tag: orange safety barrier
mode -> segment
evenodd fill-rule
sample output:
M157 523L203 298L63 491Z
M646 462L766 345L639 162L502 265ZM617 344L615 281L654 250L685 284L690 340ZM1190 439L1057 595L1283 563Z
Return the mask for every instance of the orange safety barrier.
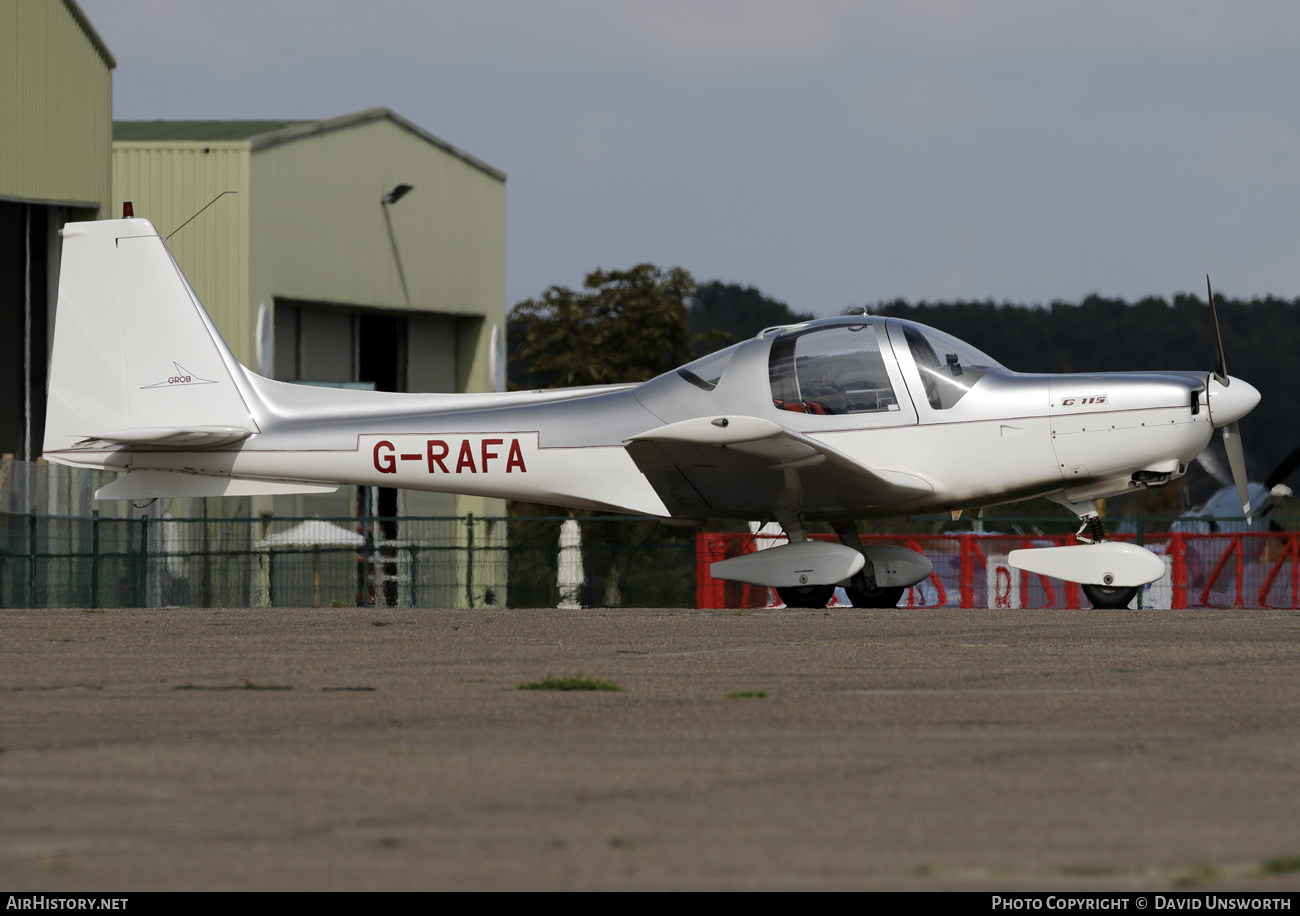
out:
M1142 606L1176 609L1193 607L1244 608L1249 597L1259 607L1300 609L1300 535L1285 532L1201 533L1174 532L1147 535L1143 545L1165 558L1169 570L1164 578L1141 589L1138 598ZM899 605L914 608L954 606L965 608L1038 608L1079 607L1083 598L1079 585L1010 568L1005 555L1012 549L1055 546L1077 543L1072 535L1021 535L962 533L934 535L863 535L863 543L897 544L927 555L935 567L926 581L909 588ZM784 536L702 532L697 539L697 604L703 608L750 608L780 605L780 600L772 589L713 579L708 569L713 562L760 549L761 543L784 543ZM1135 541L1134 534L1111 534L1112 540ZM834 535L811 535L816 539L834 540Z

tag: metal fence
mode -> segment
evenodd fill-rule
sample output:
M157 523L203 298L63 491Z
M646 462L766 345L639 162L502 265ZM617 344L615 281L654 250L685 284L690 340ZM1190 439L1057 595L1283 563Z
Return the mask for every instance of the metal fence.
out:
M0 607L328 606L457 607L761 607L779 603L771 590L711 579L710 563L781 541L779 536L696 531L665 527L653 518L603 517L418 518L112 517L0 512ZM1176 530L1150 519L1111 536L1140 542L1166 559L1166 576L1140 591L1141 606L1170 608L1262 606L1300 608L1300 535L1286 531L1253 531L1229 524L1214 531ZM1082 598L1076 585L1012 569L1006 559L1012 549L1072 543L1071 536L1055 534L991 534L969 532L864 536L866 543L892 543L922 552L934 562L934 574L906 592L901 604L910 607L1078 607Z
M33 513L0 513L0 607L330 606L465 607L506 606L692 606L695 584L695 533L665 527L653 519L618 517L402 518L119 518L58 516Z

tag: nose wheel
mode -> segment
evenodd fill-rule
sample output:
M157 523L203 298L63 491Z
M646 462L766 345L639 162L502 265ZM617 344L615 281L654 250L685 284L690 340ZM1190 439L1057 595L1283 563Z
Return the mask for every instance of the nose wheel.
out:
M1127 587L1081 584L1081 588L1095 609L1120 609L1127 608L1139 592L1137 587Z

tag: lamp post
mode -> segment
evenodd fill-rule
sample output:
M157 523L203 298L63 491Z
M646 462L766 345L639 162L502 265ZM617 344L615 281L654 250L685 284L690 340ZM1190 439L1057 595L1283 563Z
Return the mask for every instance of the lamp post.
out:
M407 283L389 211L389 207L397 202L414 188L411 184L400 183L380 199L388 233L403 292L405 304L409 310L411 305Z

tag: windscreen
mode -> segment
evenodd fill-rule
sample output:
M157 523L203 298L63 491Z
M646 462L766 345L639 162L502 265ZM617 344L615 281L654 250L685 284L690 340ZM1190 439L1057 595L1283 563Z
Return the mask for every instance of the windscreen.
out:
M932 409L945 410L953 407L991 369L1003 367L990 357L958 339L932 329L904 323L903 331L922 381L928 401Z

